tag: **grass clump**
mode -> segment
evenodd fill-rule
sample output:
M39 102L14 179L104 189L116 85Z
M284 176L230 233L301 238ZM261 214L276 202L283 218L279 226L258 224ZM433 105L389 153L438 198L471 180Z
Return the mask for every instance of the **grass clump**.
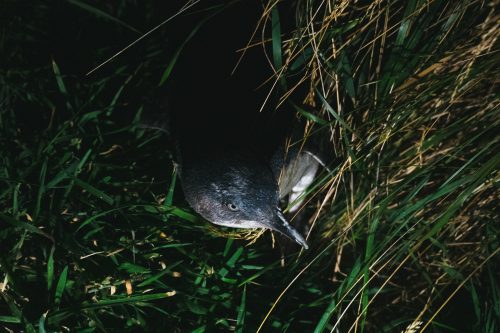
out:
M308 225L309 251L291 254L273 246L268 232L249 246L243 234L230 238L219 237L186 206L179 191L171 160L172 148L162 134L140 128L145 113L158 108L158 85L184 45L174 32L176 20L168 23L88 78L83 74L152 27L181 8L121 1L115 6L71 0L62 4L24 6L8 1L0 25L0 207L0 328L6 332L130 332L134 331L211 332L497 332L499 323L498 254L498 184L500 159L498 97L498 1L335 1L265 2L253 36L241 36L243 47L264 49L275 72L268 84L283 106L290 107L305 124L308 132L320 137L332 160L309 194L307 208L312 213ZM210 15L223 7L192 2L186 12Z

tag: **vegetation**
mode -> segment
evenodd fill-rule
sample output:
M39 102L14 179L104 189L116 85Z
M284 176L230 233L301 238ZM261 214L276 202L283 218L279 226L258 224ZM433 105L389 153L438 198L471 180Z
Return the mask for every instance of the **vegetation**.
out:
M162 133L144 130L140 125L145 111L158 109L158 91L171 74L189 38L187 33L179 43L172 35L179 18L195 11L209 15L223 7L198 1L187 1L187 8L87 77L89 70L176 13L181 6L122 0L114 3L74 0L49 4L8 1L4 2L0 19L0 328L2 332L373 332L498 332L500 324L498 189L500 157L498 78L499 1L416 0L255 2L262 12L253 36L241 36L241 47L265 49L275 72L269 85L314 135L319 135L334 159L322 172L307 198L309 251L291 251L266 232L250 244L244 232L224 238L189 209L182 196L171 160L172 151Z

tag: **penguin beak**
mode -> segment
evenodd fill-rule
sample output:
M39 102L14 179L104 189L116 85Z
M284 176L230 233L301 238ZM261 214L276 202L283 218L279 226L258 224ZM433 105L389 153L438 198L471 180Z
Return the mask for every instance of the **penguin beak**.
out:
M291 239L303 247L307 250L308 246L305 240L300 233L295 230L288 222L279 208L277 208L274 216L270 222L269 228L279 232Z

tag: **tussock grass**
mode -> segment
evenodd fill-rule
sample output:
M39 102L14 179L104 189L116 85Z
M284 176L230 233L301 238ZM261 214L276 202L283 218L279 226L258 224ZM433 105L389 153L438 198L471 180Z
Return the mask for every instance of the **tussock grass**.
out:
M61 17L55 7L40 4L27 8L9 2L0 24L0 245L0 328L6 332L127 332L131 331L214 332L497 332L499 327L498 188L500 158L498 94L498 1L323 1L265 2L254 36L242 36L242 46L263 48L275 72L266 86L306 124L307 132L320 137L330 162L307 197L309 251L290 253L274 243L268 231L250 245L245 239L255 234L235 233L222 237L188 208L179 192L171 160L172 150L163 134L140 128L144 113L158 107L157 85L182 55L163 43L175 19L143 41L141 48L132 48L89 77L82 76L92 66L74 57L74 52L97 63L108 57L169 15L152 5L121 1L116 7L73 0L59 8L68 17ZM211 13L201 2L191 8L196 11ZM82 21L95 27L88 31L77 26Z

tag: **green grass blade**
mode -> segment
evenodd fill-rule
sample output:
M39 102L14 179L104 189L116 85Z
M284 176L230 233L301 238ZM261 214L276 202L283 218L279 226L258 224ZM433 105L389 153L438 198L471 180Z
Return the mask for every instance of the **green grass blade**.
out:
M283 64L281 46L282 46L281 31L281 27L278 8L276 4L271 10L272 26L272 48L274 65L277 72L282 68Z
M33 214L33 218L36 220L38 217L40 211L42 199L42 197L45 192L46 188L45 181L47 170L47 162L48 162L47 158L46 158L43 163L41 169L39 179L39 189L38 189L36 202L35 209Z
M20 221L10 216L0 213L0 219L14 227L23 229L29 232L30 232L41 235L53 241L53 237L50 235L44 232L32 224Z
M174 168L172 174L171 179L166 198L163 205L165 208L169 208L172 206L173 202L173 198L176 182L177 176L177 172L176 168Z
M244 328L246 313L246 285L245 285L242 293L241 300L240 304L238 308L238 313L236 321L236 333L242 333L244 332Z
M62 272L59 277L57 285L55 290L54 301L55 304L58 305L60 304L62 296L66 287L68 271L68 266L65 266Z
M53 245L50 251L49 256L47 260L47 290L49 290L53 287L52 286L54 279L54 259L53 255L54 255L55 248Z
M83 189L88 193L105 202L110 205L114 205L114 199L102 191L101 191L88 183L78 178L74 178L75 185L79 186Z
M52 68L55 75L57 86L58 87L60 92L64 95L67 95L68 93L66 86L62 77L62 75L58 66L56 62L52 59Z
M0 322L10 323L14 323L17 324L21 323L21 322L20 318L12 316L0 316Z
M320 333L324 332L329 321L337 306L336 300L335 298L331 298L331 300L320 319L317 324L313 332L314 333Z
M109 20L122 26L132 31L137 33L141 33L141 32L132 26L121 20L93 6L87 4L83 2L76 0L66 0L70 3L96 16L104 19Z
M323 104L323 105L328 112L337 120L342 127L352 133L354 133L354 131L345 121L330 105L318 90L317 92L319 97Z

